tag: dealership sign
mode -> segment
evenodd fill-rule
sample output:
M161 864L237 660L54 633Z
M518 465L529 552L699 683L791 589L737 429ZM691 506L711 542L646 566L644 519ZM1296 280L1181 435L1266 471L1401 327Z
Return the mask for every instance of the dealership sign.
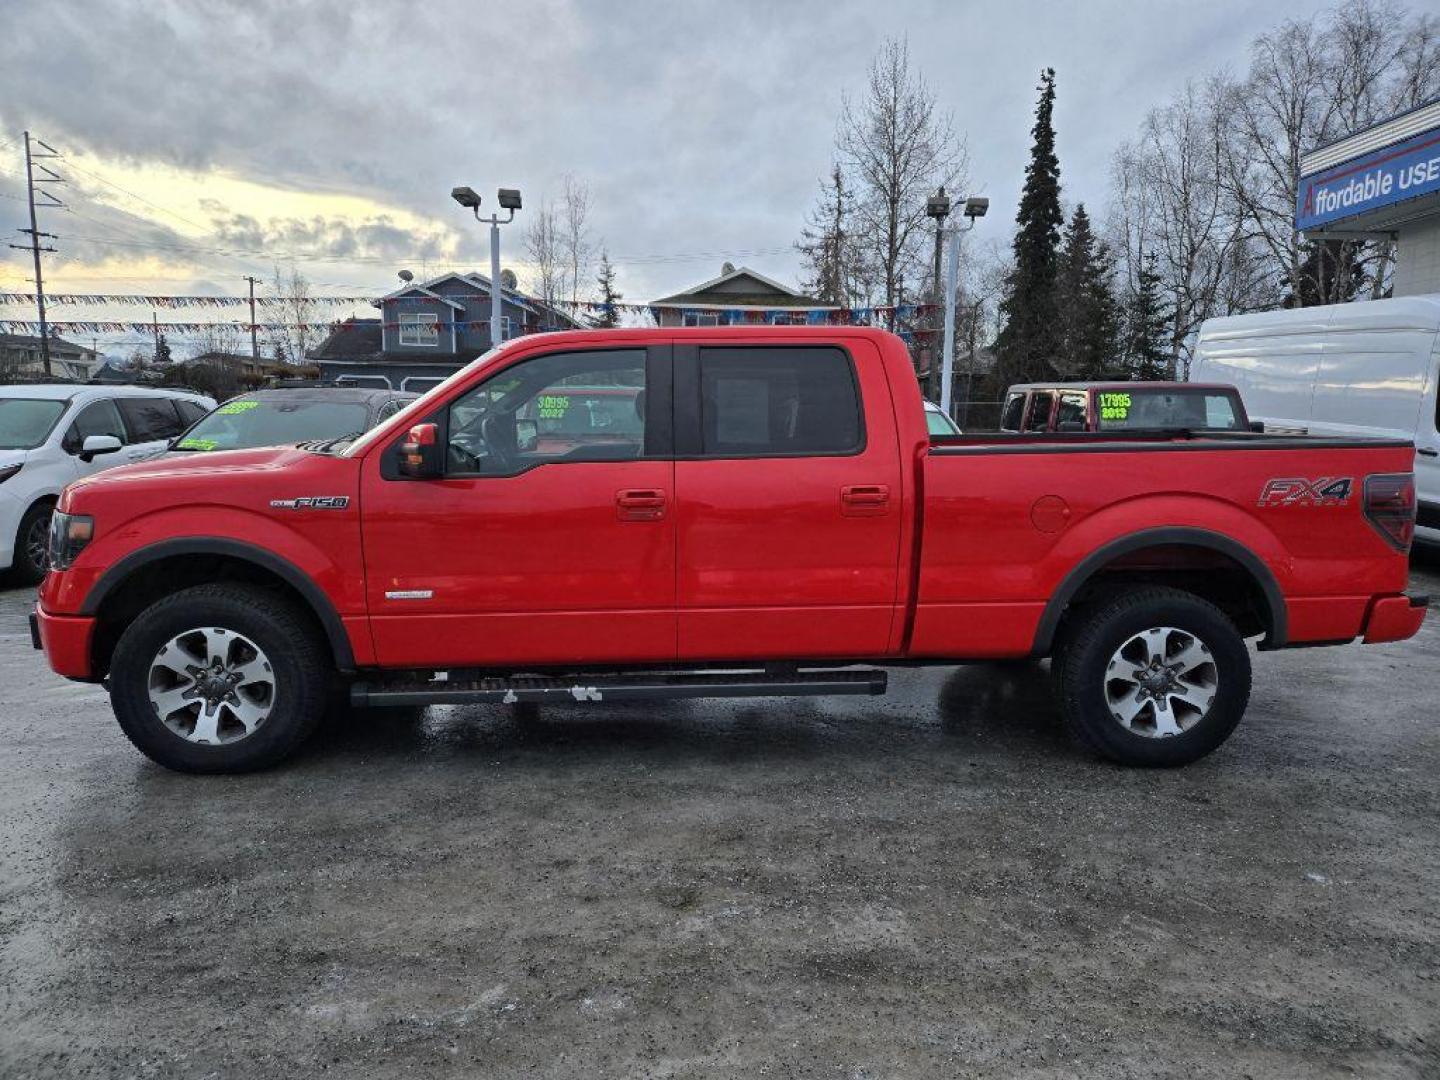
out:
M1310 230L1435 192L1440 191L1440 130L1432 129L1393 145L1300 179L1297 201L1296 225L1299 230Z

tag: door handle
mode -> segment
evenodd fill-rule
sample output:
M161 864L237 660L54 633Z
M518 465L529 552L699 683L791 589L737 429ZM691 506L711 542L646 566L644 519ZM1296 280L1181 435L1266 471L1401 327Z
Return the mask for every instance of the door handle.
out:
M658 489L631 489L617 492L615 501L618 519L624 521L650 521L662 519L665 513L667 499L665 491Z
M1440 452L1432 448L1420 448L1415 452L1419 455L1433 458L1439 456L1440 456Z
M885 514L888 510L889 500L889 488L885 485L849 485L842 488L840 493L842 514L849 516L877 516Z

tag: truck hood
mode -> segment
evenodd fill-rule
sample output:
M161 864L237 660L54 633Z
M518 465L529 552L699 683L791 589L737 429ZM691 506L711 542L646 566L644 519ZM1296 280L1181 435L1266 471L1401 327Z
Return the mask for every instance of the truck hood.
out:
M101 485L107 488L118 485L164 481L168 479L200 479L207 476L221 476L242 473L252 474L279 471L304 461L313 461L318 455L292 447L268 447L247 450L200 452L182 455L158 457L131 464L114 467L81 479L70 485L70 490L77 493Z

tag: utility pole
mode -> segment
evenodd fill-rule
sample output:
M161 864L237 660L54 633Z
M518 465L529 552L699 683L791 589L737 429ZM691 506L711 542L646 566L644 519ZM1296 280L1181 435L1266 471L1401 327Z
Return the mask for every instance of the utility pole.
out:
M55 239L54 234L39 232L37 218L36 185L44 183L64 183L63 178L44 165L36 165L37 158L59 158L59 154L41 140L34 140L45 152L36 154L32 149L30 132L24 131L24 140L26 163L26 181L30 228L19 230L30 235L30 245L9 244L12 249L23 250L28 246L33 256L37 305L43 367L46 378L52 377L52 369L44 294L41 252L55 252L54 246L41 247L41 237ZM64 204L47 189L39 193L50 201L39 204L48 207L58 207ZM37 179L35 174L36 167L47 175Z
M158 362L159 354L159 341L158 314L152 310L152 326L153 340L152 363Z
M255 287L258 282L256 277L247 275L245 279L249 285L250 332L252 348L252 359L258 361L259 357L257 332L255 298Z

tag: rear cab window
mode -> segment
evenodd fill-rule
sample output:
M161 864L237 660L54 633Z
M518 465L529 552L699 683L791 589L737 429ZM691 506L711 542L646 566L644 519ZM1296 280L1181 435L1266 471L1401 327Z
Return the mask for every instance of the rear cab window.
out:
M1243 431L1248 429L1248 422L1235 391L1227 389L1185 388L1147 388L1142 383L1120 390L1097 391L1098 429L1102 431L1145 430L1188 430Z

